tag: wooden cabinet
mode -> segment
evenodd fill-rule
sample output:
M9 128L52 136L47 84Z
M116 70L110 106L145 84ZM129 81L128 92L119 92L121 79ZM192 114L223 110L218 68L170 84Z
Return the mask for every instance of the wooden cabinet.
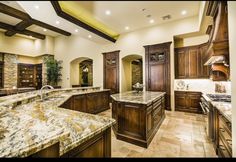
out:
M18 72L17 76L18 80L18 88L33 87L37 88L35 89L40 89L42 85L42 64L28 64L18 63Z
M176 111L180 111L196 113L202 113L202 110L199 103L200 101L201 96L201 92L196 92L180 91L175 91L175 109Z
M119 93L119 52L121 51L112 51L114 52L109 52L103 53L103 64L104 72L103 85L104 89L109 89L111 90L111 94L118 93Z
M183 47L179 48L175 48L175 78L178 79L194 79L209 78L210 76L210 67L204 64L206 61L207 57L206 55L207 43L206 43L204 44L203 44L195 46Z
M223 114L218 110L215 108L217 113L215 113L217 120L216 118L217 126L215 130L214 130L216 135L215 142L214 142L216 146L216 153L217 153L219 157L232 157L232 131L231 122L225 118Z
M148 104L143 104L123 102L116 101L112 98L112 118L116 119L116 124L113 125L113 129L115 134L117 138L118 139L143 147L147 148L148 147L159 128L161 124L165 117L165 97L163 96L161 97L160 97Z
M73 101L71 101L73 105L70 106L73 106L73 110L77 111L86 112L88 111L86 109L87 105L86 107L87 99L85 95L75 95L77 96L73 96Z
M166 43L151 45L144 46L145 50L145 55L146 75L146 90L151 91L159 91L166 92L166 98L165 107L168 111L169 110L171 109L170 104L170 46L171 42Z
M111 157L111 126L104 131L96 135L90 139L80 144L80 145L66 153L61 156L63 158L102 158L107 157L105 158Z
M102 92L97 92L89 93L85 94L75 95L71 97L60 106L61 107L73 110L78 111L95 114L101 112L110 108L109 105L109 101L110 91L100 91Z

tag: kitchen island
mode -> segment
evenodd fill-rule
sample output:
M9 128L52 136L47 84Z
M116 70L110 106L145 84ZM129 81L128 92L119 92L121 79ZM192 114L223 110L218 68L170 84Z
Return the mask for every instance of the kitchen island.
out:
M112 101L112 118L116 119L116 123L113 127L114 132L117 138L118 139L138 145L147 148L159 128L165 117L165 92L159 92L143 91L139 92L131 91L120 93L111 95Z
M84 94L90 94L108 90L102 90L98 87L90 87L84 88L72 88L56 90L46 90L45 95L45 100L41 102L40 98L39 91L35 91L19 94L3 97L0 98L0 157L26 157L30 156L35 157L111 157L111 126L115 123L114 119L67 109L61 107L67 100L73 96Z

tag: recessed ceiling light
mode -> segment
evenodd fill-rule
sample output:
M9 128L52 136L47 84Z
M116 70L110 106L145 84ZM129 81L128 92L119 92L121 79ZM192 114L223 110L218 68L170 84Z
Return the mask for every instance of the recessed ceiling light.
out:
M88 35L88 38L92 38L92 36L90 35Z
M127 26L126 25L125 30L129 30L129 26Z
M151 23L154 23L154 20L152 19L148 21Z
M39 6L37 5L34 6L35 9L39 9Z
M111 14L110 10L106 10L105 13L106 15L110 15Z
M59 24L61 22L57 21L56 20L56 24Z
M184 10L180 13L183 15L185 15L187 12L188 11Z
M48 29L44 29L42 30L46 32L47 30Z
M75 29L75 32L78 32L78 29Z

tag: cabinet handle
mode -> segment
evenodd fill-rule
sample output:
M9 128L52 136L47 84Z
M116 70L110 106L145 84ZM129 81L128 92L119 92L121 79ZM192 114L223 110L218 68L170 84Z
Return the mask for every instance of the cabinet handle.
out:
M219 145L219 146L221 150L225 150L225 147L223 145Z
M226 131L222 128L218 128L223 132L224 132Z
M232 146L232 140L230 139L226 139L227 143Z

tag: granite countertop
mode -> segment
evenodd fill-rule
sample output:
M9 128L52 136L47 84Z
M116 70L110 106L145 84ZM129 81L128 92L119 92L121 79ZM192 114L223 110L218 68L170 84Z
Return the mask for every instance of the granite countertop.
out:
M201 95L206 99L206 101L210 102L213 106L214 107L219 110L222 114L223 115L227 118L226 119L230 121L231 123L232 121L232 104L229 102L218 102L210 100L209 97L206 96L206 94Z
M73 89L69 91L64 89L54 94L47 100L43 101L43 102L36 98L34 101L19 105L15 107L7 107L7 102L6 100L4 106L0 106L0 157L25 157L52 145L60 141L60 155L61 155L76 147L83 142L91 138L95 135L106 129L116 122L114 119L86 113L60 108L60 105L73 95L89 93L93 91L84 92L86 91L77 91ZM92 90L96 92L107 90ZM16 96L12 95L14 101L15 97Z
M120 93L111 95L112 98L117 101L124 102L134 103L143 104L148 104L155 100L156 99L166 94L164 93L166 92L160 92L146 91L142 91L138 93L135 91L127 91L129 92Z

